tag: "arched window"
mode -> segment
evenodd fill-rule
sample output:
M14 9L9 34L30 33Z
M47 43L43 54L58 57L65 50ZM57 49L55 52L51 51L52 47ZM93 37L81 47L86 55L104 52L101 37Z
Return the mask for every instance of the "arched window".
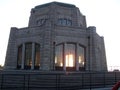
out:
M35 44L35 69L39 69L40 65L40 45L39 44Z
M58 19L58 25L68 26L72 26L72 20L70 20L65 18L62 18Z
M73 43L62 43L64 44L60 44L56 45L55 52L55 69L58 70L64 70L62 69L67 70L84 70L85 68L85 48L80 45Z
M40 65L40 45L36 43L31 43L33 42L29 43L25 43L24 45L20 45L18 48L18 52L17 65L17 69L39 69Z
M32 43L26 43L25 46L25 62L24 60L25 64L25 69L30 69L32 65Z
M81 70L85 68L85 51L84 47L83 47L79 45L78 49L77 47L78 51L78 58L79 66L79 70Z
M75 44L66 44L66 46L65 49L66 47L64 54L65 52L65 63L66 67L75 67Z
M36 21L36 24L39 26L43 24L48 20L44 18L42 19L40 19Z
M61 45L57 45L55 48L56 52L55 50L55 68L58 70L62 70L63 68L63 44L59 44Z
M20 69L21 68L22 58L22 46L21 44L18 48L18 57L17 64L17 68Z

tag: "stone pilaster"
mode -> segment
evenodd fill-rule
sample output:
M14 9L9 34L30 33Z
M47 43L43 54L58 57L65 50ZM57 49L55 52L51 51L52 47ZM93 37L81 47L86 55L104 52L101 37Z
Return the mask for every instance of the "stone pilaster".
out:
M78 51L79 53L78 49L79 51L78 47L79 47L77 42L76 47L76 71L79 71L79 61L78 60L79 58Z
M35 61L35 43L32 43L32 64L31 69L34 69L35 63L34 65Z
M63 70L66 71L66 49L67 45L68 44L64 43L64 49L63 53L64 51L63 60Z
M21 69L24 69L25 59L25 43L23 43L22 46L22 60Z

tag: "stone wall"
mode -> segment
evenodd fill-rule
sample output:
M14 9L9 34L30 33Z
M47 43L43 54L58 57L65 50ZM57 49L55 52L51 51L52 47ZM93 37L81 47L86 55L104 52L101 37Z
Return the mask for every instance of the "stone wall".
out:
M11 30L8 45L6 56L5 65L5 69L16 69L17 63L17 53L18 47L22 44L29 42L32 42L40 44L40 50L41 54L40 61L40 66L41 64L40 70L54 70L54 66L55 50L55 44L70 42L78 43L79 44L85 47L85 54L86 52L85 59L86 63L85 70L92 71L107 71L106 57L105 53L104 38L100 36L96 33L96 28L93 26L87 28L86 25L86 23L85 16L81 14L81 13L77 7L73 5L74 6L64 4L62 5L63 4L53 2L46 5L36 7L32 9L30 18L29 22L29 26L25 28L19 28L21 29L15 28L11 28ZM73 22L72 23L70 26L64 25L59 25L58 23L58 19L61 18L69 19Z

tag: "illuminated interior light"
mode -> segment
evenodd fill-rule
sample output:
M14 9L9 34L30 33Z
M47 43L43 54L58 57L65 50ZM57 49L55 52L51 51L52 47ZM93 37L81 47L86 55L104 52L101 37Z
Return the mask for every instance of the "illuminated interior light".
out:
M79 63L82 63L82 60L80 55L79 58Z
M74 65L73 61L74 63L74 58L72 54L68 54L67 56L66 54L66 67L73 67Z
M62 61L60 64L61 68L63 65Z
M57 57L55 57L55 65L57 62Z
M83 65L86 63L82 62L82 66Z

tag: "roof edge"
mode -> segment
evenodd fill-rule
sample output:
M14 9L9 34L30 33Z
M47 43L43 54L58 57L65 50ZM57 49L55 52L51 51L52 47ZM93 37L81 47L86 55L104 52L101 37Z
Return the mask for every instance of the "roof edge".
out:
M71 4L70 4L59 2L54 1L54 2L47 3L40 5L34 7L37 9L49 6L52 4L54 4L64 7L73 8L77 7L75 5Z

